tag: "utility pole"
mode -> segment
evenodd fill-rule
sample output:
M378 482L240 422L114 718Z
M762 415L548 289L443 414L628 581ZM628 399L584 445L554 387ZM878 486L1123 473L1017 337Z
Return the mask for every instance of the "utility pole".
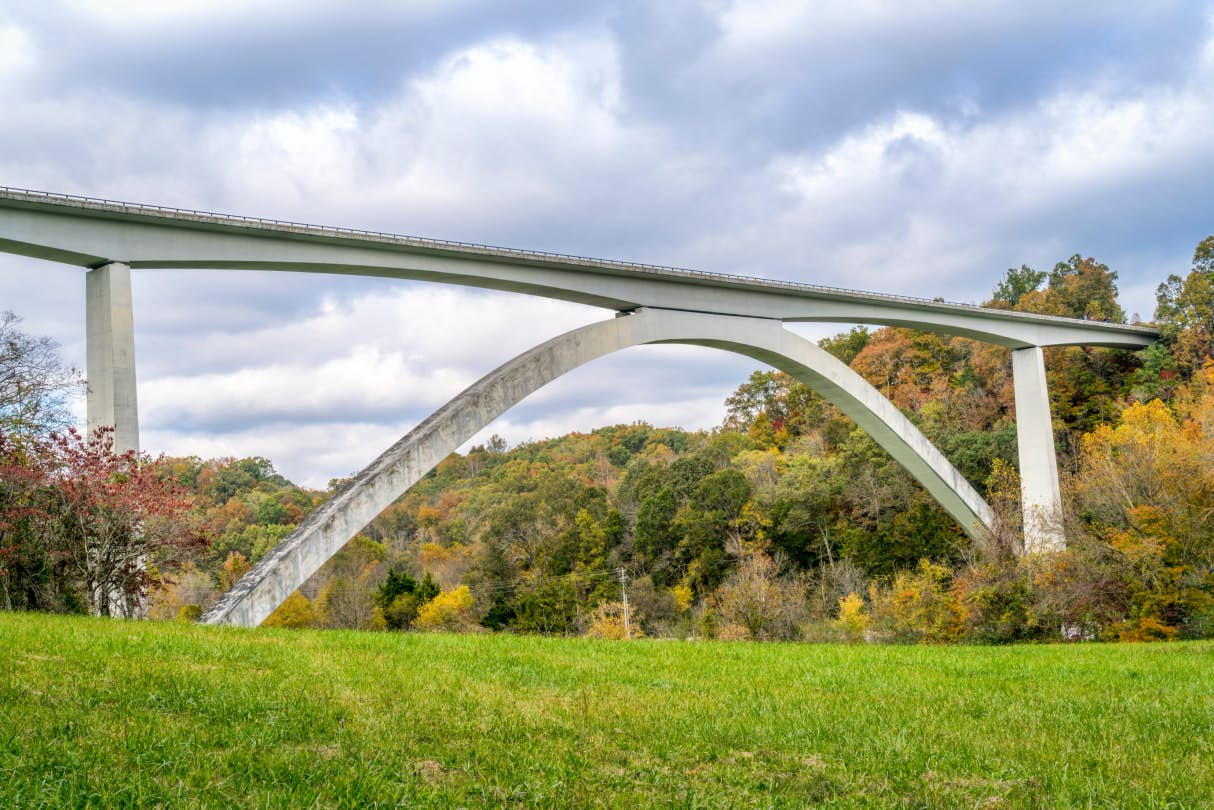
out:
M618 574L621 585L623 608L624 627L626 640L631 640L630 627L630 618L628 598L626 589L626 585L628 578L625 568L622 566L618 568Z

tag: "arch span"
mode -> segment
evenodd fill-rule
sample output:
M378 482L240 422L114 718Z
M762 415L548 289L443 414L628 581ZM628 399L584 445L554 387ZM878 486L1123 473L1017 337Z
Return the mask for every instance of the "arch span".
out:
M426 419L352 479L236 583L200 620L205 623L256 626L385 508L448 455L509 408L554 379L590 361L622 349L644 344L677 343L708 346L746 355L773 366L802 381L849 416L898 461L931 493L968 534L976 535L992 525L991 509L970 484L896 407L846 365L810 341L787 330L775 320L646 308L572 331L537 346L489 373Z

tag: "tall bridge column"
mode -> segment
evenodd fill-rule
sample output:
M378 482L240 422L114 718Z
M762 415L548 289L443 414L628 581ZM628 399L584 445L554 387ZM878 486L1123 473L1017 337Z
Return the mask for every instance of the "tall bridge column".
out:
M132 299L130 269L128 265L114 262L88 271L86 275L87 403L87 426L90 437L98 427L114 427L113 448L116 453L139 449Z
M1061 524L1062 506L1055 444L1042 347L1030 347L1012 351L1023 519L1024 549L1026 553L1061 550L1066 546Z

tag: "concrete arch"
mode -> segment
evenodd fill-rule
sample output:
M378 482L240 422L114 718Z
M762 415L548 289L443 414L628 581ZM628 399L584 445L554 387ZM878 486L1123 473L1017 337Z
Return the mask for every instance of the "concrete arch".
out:
M850 368L813 343L787 330L775 320L646 308L569 332L535 347L494 370L443 406L380 456L310 516L227 592L200 620L208 624L258 625L289 595L378 514L442 460L506 410L551 381L592 360L631 346L660 343L703 345L747 355L777 368L804 382L850 417L912 474L971 536L982 532L992 524L991 509L967 481L899 410Z

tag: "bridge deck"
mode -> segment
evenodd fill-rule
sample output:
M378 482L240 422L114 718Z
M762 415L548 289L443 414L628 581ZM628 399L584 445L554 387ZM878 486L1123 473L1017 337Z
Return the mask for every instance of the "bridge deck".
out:
M333 272L426 279L525 292L616 309L646 306L773 318L786 321L829 321L901 325L970 336L1011 346L1076 344L1142 347L1159 337L1153 328L1082 320L988 308L967 304L780 280L384 233L0 187L0 250L87 266L122 260L134 267L209 267ZM178 231L260 237L294 247L275 260L258 244L256 251L225 243L222 250L195 240L195 255L188 258L161 236L165 226ZM365 256L297 250L304 244L363 249L458 262L458 267L434 266L433 262L367 261ZM69 224L83 221L146 226L135 239L128 233L98 241L95 227L78 235ZM6 224L5 213L50 214L49 221L25 218ZM560 272L561 276L520 277L518 268ZM514 266L513 272L493 272L490 267ZM472 262L483 267L469 272Z

